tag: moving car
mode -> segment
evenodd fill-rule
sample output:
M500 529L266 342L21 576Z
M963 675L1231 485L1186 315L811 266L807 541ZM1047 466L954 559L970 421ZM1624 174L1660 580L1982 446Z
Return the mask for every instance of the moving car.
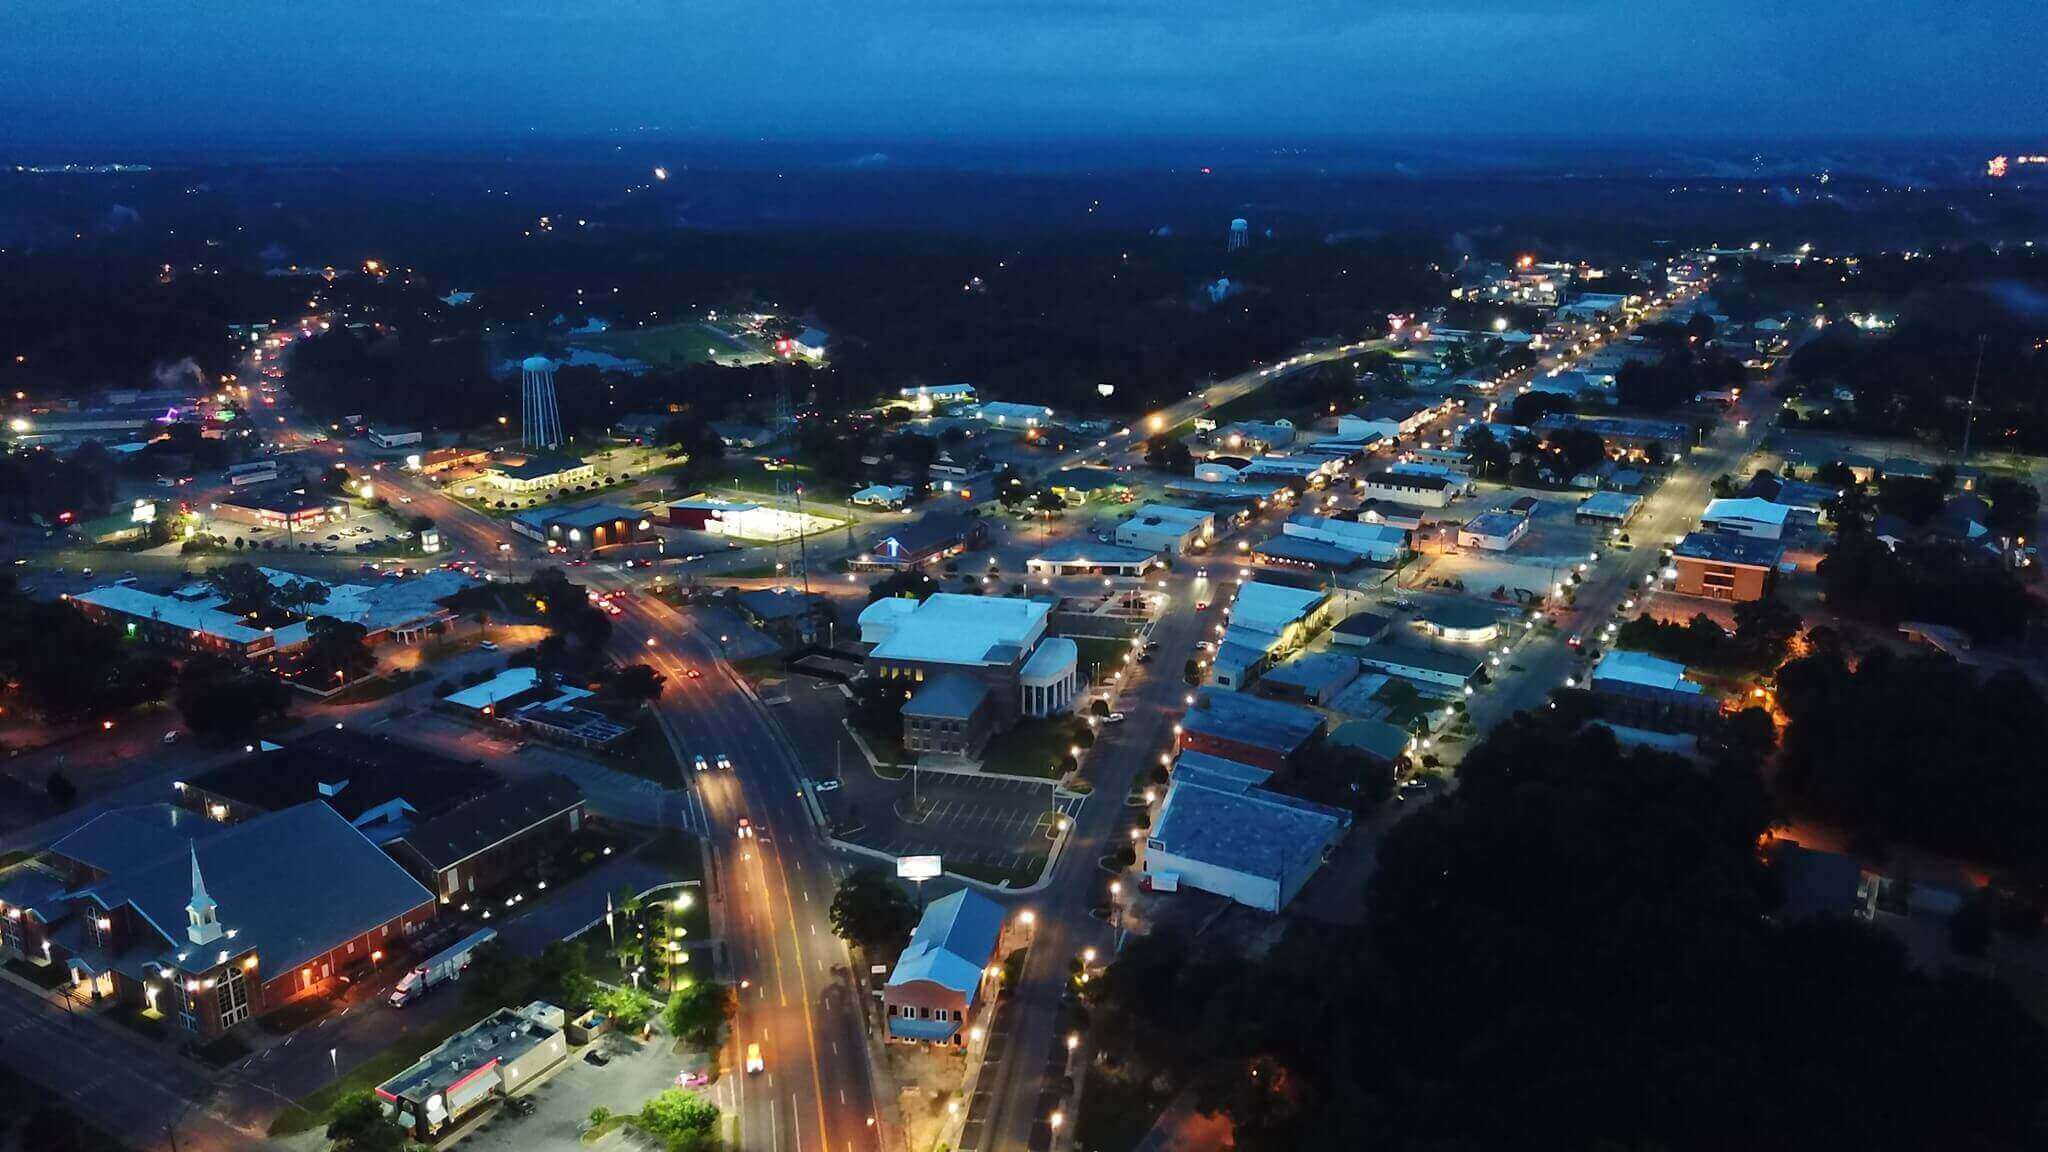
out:
M841 781L834 779L828 780L817 781L814 785L815 790L819 792L829 792L838 790L841 786Z
M487 652L494 652L498 650L498 646L494 641L484 640L479 645L480 649Z
M708 770L709 766L704 755L698 754L693 757L693 769L700 772Z
M1126 714L1119 712L1111 712L1101 718L1104 723L1109 724L1114 724L1123 722L1126 718Z
M755 831L748 818L742 817L737 821L736 832L737 838L755 838Z
M721 753L716 756L716 761L717 767L721 770L731 770L732 764L730 760L726 754Z
M684 670L683 674L686 678L693 679L702 679L702 672L698 669L693 667Z
M763 1072L765 1068L765 1063L758 1043L750 1043L747 1048L745 1063L746 1073L753 1074Z

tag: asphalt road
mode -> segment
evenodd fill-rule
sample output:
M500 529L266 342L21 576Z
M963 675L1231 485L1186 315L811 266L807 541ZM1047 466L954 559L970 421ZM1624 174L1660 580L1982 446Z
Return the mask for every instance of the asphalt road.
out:
M224 1152L257 1146L259 1140L211 1115L205 1106L216 1090L212 1080L159 1048L118 1034L118 1026L69 1012L10 983L0 983L0 1056L14 1071L45 1085L76 1113L137 1149L170 1148L174 1141L179 1152Z
M678 785L692 790L710 828L708 886L715 929L724 944L723 977L745 984L724 1063L740 1068L747 1045L758 1044L767 1068L739 1082L742 1141L747 1148L778 1152L881 1149L863 1025L849 951L830 929L829 907L844 866L827 854L798 784L808 773L779 727L722 661L715 642L693 628L687 615L649 597L630 597L626 615L615 619L614 649L619 658L645 660L669 679L658 714L678 753ZM732 770L697 773L684 766L700 752L713 764L721 754L731 759ZM741 836L740 820L746 819L756 835Z

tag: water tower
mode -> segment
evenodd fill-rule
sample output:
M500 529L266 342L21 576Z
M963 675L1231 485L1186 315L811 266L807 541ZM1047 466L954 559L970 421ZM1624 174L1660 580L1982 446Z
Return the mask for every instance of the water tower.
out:
M522 443L523 447L552 450L559 447L562 439L554 380L555 363L543 356L532 356L522 362Z
M1227 251L1236 251L1244 248L1248 245L1249 231L1248 221L1242 218L1238 218L1231 221L1229 229Z

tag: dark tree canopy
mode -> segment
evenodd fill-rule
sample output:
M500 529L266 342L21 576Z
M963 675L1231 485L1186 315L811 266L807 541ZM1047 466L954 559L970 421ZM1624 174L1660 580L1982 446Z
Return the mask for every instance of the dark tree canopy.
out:
M1909 968L1902 947L1873 927L1847 919L1779 924L1775 882L1756 849L1769 817L1753 765L1733 758L1706 772L1664 753L1624 752L1608 732L1544 713L1513 718L1464 760L1460 788L1394 827L1382 841L1364 929L1354 935L1301 924L1265 956L1215 955L1167 933L1135 942L1092 988L1101 1026L1127 1036L1136 1074L1158 1073L1193 1087L1203 1106L1227 1111L1246 1152L1317 1147L1424 1149L1835 1147L2029 1147L2038 1136L2048 1039L2002 988L1970 977L1932 977Z
M877 868L864 868L849 875L840 882L829 912L834 933L872 956L894 956L907 941L918 920L918 913L908 896L894 878Z
M2030 679L2013 671L1981 678L1974 670L1939 655L1901 657L1879 648L1863 655L1851 666L1842 653L1830 647L1789 663L1779 673L1778 703L1788 717L1778 787L1789 809L1877 840L1915 845L2048 879L2048 849L2039 832L2048 820L2048 773L2043 770L2039 741L2048 727L2048 704Z

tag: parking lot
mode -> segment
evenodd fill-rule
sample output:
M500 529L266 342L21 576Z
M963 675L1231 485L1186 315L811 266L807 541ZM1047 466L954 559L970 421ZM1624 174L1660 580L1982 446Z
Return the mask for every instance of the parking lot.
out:
M1505 509L1524 497L1538 501L1526 534L1505 552L1468 548L1453 553L1421 556L1401 574L1402 588L1447 590L1482 599L1514 603L1517 591L1540 598L1560 582L1568 582L1572 573L1596 551L1605 551L1613 545L1609 526L1576 522L1577 507L1591 492L1507 488L1489 488L1472 499L1455 506L1456 519L1468 521L1484 512Z
M968 863L978 878L1036 875L1052 844L1049 831L1057 811L1073 817L1083 798L1056 799L1051 781L1021 780L956 773L920 772L893 779L875 772L843 729L844 697L836 688L806 676L790 676L786 682L787 703L777 713L808 764L816 765L818 779L830 779L836 763L840 787L815 793L837 835L842 840L894 856L937 854L950 866Z
M1037 876L1052 845L1053 820L1063 811L1070 819L1079 809L1082 797L1055 799L1052 784L945 773L920 773L918 780L886 781L870 774L859 788L849 772L848 787L825 798L843 840L895 856L940 855L950 870L962 864L980 866L969 871L980 878ZM911 806L914 791L919 807Z
M582 1050L572 1049L566 1061L526 1094L536 1103L533 1114L523 1117L500 1105L462 1140L460 1146L473 1152L546 1152L580 1152L585 1146L580 1138L593 1108L601 1105L615 1114L635 1113L646 1101L671 1086L687 1061L670 1053L672 1041L661 1034L644 1044L627 1037L607 1033ZM726 1081L700 1090L727 1112L732 1110L732 1086ZM591 1050L603 1051L609 1062L601 1067L588 1063L584 1056Z

